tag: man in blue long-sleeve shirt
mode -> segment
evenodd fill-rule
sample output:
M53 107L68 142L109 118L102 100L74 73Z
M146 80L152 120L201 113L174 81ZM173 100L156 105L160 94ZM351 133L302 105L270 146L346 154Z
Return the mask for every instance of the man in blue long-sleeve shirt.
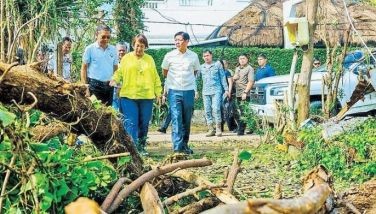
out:
M202 91L205 113L206 121L209 129L206 135L208 137L215 135L219 137L222 136L222 132L221 128L222 120L221 110L222 96L224 91L224 96L229 96L228 91L228 86L226 80L226 76L224 70L219 62L213 62L213 58L211 50L205 50L203 53L203 58L205 63L201 65L200 69L200 73L203 83L203 87ZM214 127L214 122L215 124L215 130Z
M257 60L258 60L259 67L257 68L255 76L255 81L257 81L264 78L273 76L277 75L275 74L275 70L267 63L267 59L266 55L262 53L262 54L259 55Z

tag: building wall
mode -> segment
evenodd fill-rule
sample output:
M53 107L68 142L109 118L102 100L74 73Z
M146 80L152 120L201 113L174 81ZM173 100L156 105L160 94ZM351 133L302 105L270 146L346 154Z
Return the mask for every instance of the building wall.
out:
M173 35L179 31L185 31L189 33L191 37L191 43L196 44L204 40L218 26L222 24L234 16L243 9L250 3L250 0L148 0L143 8L144 16L144 23L146 27L145 34L148 38L151 46L157 47L173 45Z

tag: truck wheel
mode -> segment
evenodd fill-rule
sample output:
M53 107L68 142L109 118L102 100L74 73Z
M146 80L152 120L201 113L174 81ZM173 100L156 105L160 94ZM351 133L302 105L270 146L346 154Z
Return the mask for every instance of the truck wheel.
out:
M320 101L311 101L310 104L310 114L313 115L318 115L322 114L322 102Z

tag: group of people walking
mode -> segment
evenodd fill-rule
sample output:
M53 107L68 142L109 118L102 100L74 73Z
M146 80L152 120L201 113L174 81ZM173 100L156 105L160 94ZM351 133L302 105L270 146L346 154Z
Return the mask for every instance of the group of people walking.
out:
M209 50L205 50L202 54L204 62L201 66L196 53L188 49L188 44L190 40L189 34L185 32L179 32L174 35L175 49L165 55L161 66L165 80L163 87L153 58L145 52L149 45L146 37L142 34L136 35L132 42L133 51L128 52L126 45L119 44L115 47L109 43L111 36L111 29L107 26L101 25L96 28L96 41L87 47L83 55L81 70L81 82L88 85L87 95L94 95L106 105L114 105L121 112L125 130L131 137L138 150L142 154L148 154L145 149L150 121L152 116L153 103L161 104L169 101L169 111L165 123L165 127L161 127L160 131L165 133L170 119L172 123L172 132L171 136L174 152L193 154L188 144L195 99L199 97L197 86L197 81L203 81L202 96L204 104L206 122L209 130L206 136L221 136L223 131L223 123L226 118L230 130L236 130L239 136L244 134L245 126L241 119L243 115L241 108L233 109L235 122L228 122L232 119L222 113L226 111L224 103L231 104L226 106L236 106L249 100L249 93L255 81L265 77L275 75L274 71L267 63L266 56L261 54L258 58L259 67L255 73L253 68L248 63L248 57L245 53L238 57L238 65L233 74L228 68L228 64L225 60L213 61L213 53Z
M238 56L238 64L236 67L234 72L228 69L228 62L222 59L218 61L213 61L213 53L209 50L203 50L202 57L205 63L200 66L196 76L196 81L202 81L202 95L206 122L208 127L208 131L206 137L216 136L221 137L224 127L224 123L227 123L228 129L235 132L239 135L244 135L246 126L242 118L245 116L242 106L246 106L250 99L250 92L253 86L254 82L263 78L273 76L275 75L275 71L267 62L267 58L265 54L260 54L258 57L258 62L259 66L256 71L249 64L249 59L246 53ZM171 119L171 114L170 111L158 131L164 133L165 133Z

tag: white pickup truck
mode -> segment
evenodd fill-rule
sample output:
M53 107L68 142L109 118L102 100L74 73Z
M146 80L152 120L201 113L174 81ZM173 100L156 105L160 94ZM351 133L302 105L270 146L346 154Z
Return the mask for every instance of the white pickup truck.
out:
M250 105L253 110L269 122L274 123L276 119L276 113L275 102L283 102L285 92L288 87L289 75L282 75L278 76L275 76L262 79L256 82L253 89L250 93L251 99ZM358 77L359 73L365 73L369 66L375 67L372 64L365 65L362 61L353 63L349 66L345 66L346 68L343 76L340 81L338 102L342 106L349 100L358 82ZM324 65L315 70L312 74L310 90L310 94L311 108L321 108L322 84L322 77L326 74ZM364 100L360 100L350 108L346 115L369 112L375 110L376 110L376 92L374 91L365 96Z

